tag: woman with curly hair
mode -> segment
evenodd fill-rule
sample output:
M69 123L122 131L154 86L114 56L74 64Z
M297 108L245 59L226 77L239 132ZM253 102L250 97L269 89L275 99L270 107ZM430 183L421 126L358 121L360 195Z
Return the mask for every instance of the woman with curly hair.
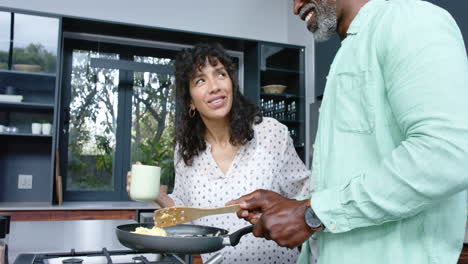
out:
M180 113L176 122L175 181L173 194L160 193L156 202L163 207L178 206L213 207L222 206L228 201L256 189L265 189L278 192L288 197L293 197L307 192L308 172L295 150L287 128L274 119L260 116L256 106L248 101L240 92L236 75L236 67L228 55L219 44L198 44L192 48L182 50L177 56L175 65L176 91L176 102ZM224 263L295 263L299 251L279 247L274 242L257 239L251 235L241 240L237 248L229 247L222 250ZM237 218L235 214L210 216L195 220L194 224L211 226L233 230L241 229L246 224ZM208 254L201 257L209 258Z

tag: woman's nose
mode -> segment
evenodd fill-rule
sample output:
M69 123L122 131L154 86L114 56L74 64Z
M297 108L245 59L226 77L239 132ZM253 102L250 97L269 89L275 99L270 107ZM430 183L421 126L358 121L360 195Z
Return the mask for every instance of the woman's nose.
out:
M219 91L220 89L220 85L219 81L215 80L211 80L210 82L209 91L211 93L215 93Z

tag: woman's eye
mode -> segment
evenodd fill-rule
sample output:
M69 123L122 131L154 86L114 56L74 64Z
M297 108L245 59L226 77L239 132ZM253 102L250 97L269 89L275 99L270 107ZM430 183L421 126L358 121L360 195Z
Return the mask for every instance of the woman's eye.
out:
M194 84L199 85L203 83L203 79L199 79L194 82L196 83Z
M226 74L221 72L221 73L218 74L218 77L225 77L226 75Z

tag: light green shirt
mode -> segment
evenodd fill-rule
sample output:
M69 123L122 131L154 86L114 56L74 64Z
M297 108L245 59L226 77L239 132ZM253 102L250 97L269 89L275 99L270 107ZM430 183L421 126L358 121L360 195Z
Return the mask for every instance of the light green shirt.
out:
M317 233L318 249L318 264L427 264L455 264L462 249L466 219L466 189L468 185L468 61L461 33L452 17L445 11L427 2L416 0L372 0L361 9L349 28L348 33L331 66L320 112L319 126L314 148L312 175L315 179L315 191L312 195L312 207L327 229ZM308 263L310 258L309 244L305 243L298 263Z

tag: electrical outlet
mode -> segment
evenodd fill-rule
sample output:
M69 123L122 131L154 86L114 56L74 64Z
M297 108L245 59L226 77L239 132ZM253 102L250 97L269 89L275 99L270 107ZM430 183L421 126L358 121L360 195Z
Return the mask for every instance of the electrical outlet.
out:
M32 184L33 176L31 175L23 175L19 174L18 177L18 189L32 189Z

